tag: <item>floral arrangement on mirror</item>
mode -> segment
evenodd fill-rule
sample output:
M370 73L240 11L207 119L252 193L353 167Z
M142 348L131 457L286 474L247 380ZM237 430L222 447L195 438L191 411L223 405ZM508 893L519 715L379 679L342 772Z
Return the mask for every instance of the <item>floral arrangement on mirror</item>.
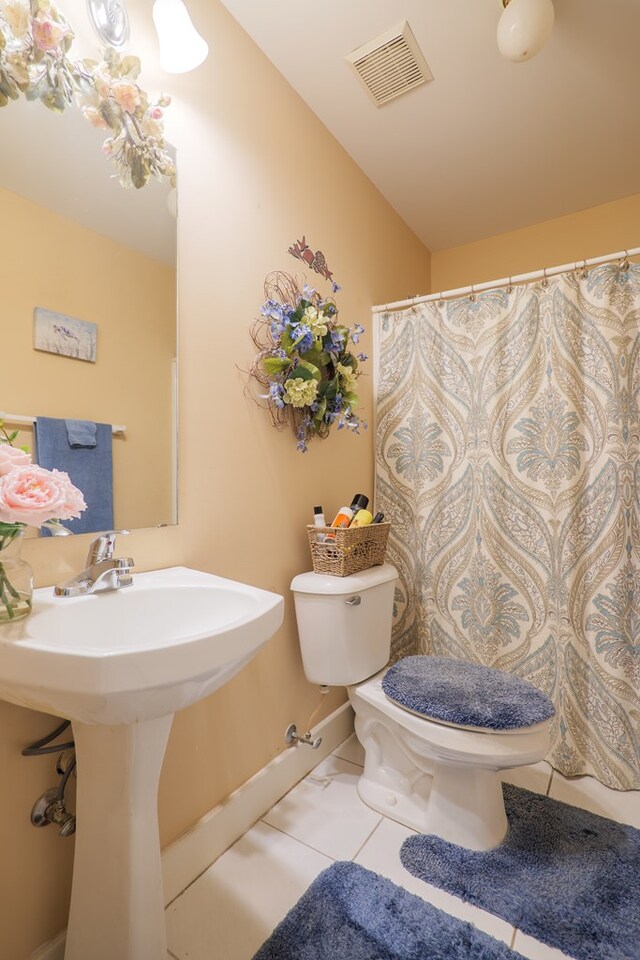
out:
M21 540L27 526L41 527L47 525L54 532L60 528L60 521L78 517L87 508L83 495L71 482L67 474L57 470L48 470L33 464L28 449L12 445L19 432L8 433L0 420L0 623L18 620L30 613L32 605L33 579L30 567L20 557Z
M289 274L277 271L268 275L265 281L265 302L261 308L261 318L254 323L251 334L258 351L249 373L268 391L258 397L266 401L274 425L279 428L290 425L296 435L298 451L307 452L309 441L316 438L326 439L334 425L358 433L367 426L355 411L359 405L357 382L360 373L359 364L368 358L364 353L354 354L350 348L350 343L357 344L365 328L358 324L348 327L339 323L337 307L332 299L324 299L317 291L306 284L300 287L297 280ZM333 282L331 291L336 294L341 288Z
M69 23L49 0L0 0L0 108L23 95L30 101L39 100L52 111L61 112L76 100L85 117L95 126L109 132L102 151L117 165L119 179L123 186L141 188L152 175L175 186L175 166L164 141L163 110L171 102L169 97L163 96L153 103L136 82L141 66L136 56L121 57L113 48L107 48L102 62L71 59L69 55L74 35Z

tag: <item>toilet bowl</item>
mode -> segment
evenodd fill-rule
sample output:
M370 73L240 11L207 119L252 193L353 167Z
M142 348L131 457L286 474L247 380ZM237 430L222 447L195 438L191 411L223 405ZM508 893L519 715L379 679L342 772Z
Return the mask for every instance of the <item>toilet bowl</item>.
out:
M417 831L434 834L469 849L486 850L497 846L506 835L507 825L499 771L540 761L548 751L553 704L528 683L510 675L464 661L425 657L409 657L386 670L390 652L393 597L398 571L388 563L344 578L312 573L299 574L292 583L305 676L314 684L346 686L355 715L355 732L365 751L364 771L358 782L358 794L369 807ZM531 697L535 708L504 720L500 690ZM453 703L437 703L444 682L450 683L453 676ZM459 716L468 722L451 722L449 716ZM498 694L491 687L491 681L498 681ZM456 688L455 677L460 676L460 692ZM531 723L532 716L545 718ZM469 676L474 689L469 693Z

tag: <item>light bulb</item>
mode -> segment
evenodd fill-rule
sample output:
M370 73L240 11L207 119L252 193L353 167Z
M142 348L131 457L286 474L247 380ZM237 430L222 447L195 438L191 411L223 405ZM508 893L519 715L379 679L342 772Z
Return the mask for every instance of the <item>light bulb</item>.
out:
M544 46L552 32L554 21L554 9L552 0L508 0L508 4L505 8L498 23L497 34L497 42L500 53L507 59L517 62L529 59L537 54Z
M184 73L196 68L206 59L208 52L208 45L195 29L183 0L155 0L153 7L153 18L158 36L160 51L160 65L167 73Z

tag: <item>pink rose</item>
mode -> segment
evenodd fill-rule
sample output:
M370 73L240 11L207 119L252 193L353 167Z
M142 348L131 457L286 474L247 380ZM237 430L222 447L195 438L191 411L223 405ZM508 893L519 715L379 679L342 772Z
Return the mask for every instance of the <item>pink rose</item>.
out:
M18 522L38 527L47 520L56 519L70 519L77 516L86 506L81 493L71 482L67 474L57 471L50 471L35 465L29 465L14 469L0 479L0 522L9 523Z
M38 16L33 20L32 29L34 43L39 50L43 52L47 52L58 49L61 40L69 33L68 28L51 20L45 18L39 13Z
M111 92L114 99L124 111L130 114L134 114L136 109L140 102L139 91L136 85L121 82L113 84Z
M158 106L152 108L149 112L152 119L156 120L160 120L163 115L163 110Z
M32 459L31 455L20 448L14 447L8 443L0 443L0 477L19 467L25 466L31 463Z
M95 128L108 129L108 126L100 111L92 107L85 107L81 109L84 116Z
M62 484L65 497L65 504L62 512L57 515L57 519L66 520L79 517L81 512L85 510L87 506L82 493L71 481L67 473L54 469L52 472L54 477Z

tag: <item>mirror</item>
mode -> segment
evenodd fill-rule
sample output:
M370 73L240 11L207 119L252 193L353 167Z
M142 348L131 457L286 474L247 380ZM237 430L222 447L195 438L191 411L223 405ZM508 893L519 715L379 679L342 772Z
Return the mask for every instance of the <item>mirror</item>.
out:
M159 526L177 522L176 405L176 221L168 206L169 186L153 179L141 190L122 188L102 150L105 130L94 129L73 105L60 114L22 98L0 109L0 134L3 146L0 156L0 318L4 358L0 392L0 414L8 430L21 428L17 443L35 450L33 418L42 417L91 421L125 428L112 434L113 518L115 528ZM88 354L73 341L86 335L95 343L95 360L77 358ZM67 469L70 448L60 449L60 463L44 462L43 466ZM38 320L38 350L34 338L36 308Z

